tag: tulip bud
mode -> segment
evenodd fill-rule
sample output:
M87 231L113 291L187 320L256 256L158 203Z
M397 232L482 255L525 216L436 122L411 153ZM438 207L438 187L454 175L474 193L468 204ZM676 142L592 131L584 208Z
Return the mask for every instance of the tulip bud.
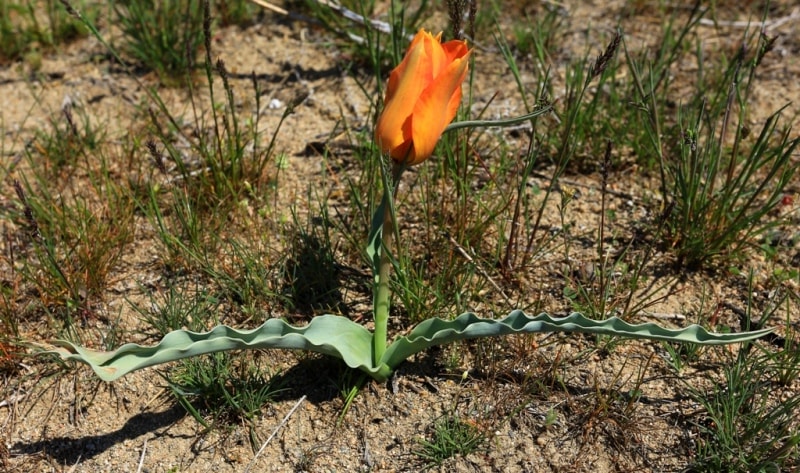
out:
M413 39L403 60L391 73L387 85L383 111L378 120L375 132L375 140L384 153L388 153L395 162L416 165L430 157L445 128L454 119L462 97L461 85L467 75L470 50L464 41L454 40L441 44L441 33L435 36L421 29Z

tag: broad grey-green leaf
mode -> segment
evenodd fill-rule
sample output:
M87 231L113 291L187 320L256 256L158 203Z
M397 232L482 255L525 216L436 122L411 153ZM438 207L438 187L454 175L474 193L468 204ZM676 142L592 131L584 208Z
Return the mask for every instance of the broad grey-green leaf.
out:
M271 319L256 329L248 330L237 330L227 326L218 326L208 332L199 333L181 330L170 332L156 346L144 346L136 344L126 344L111 352L105 352L85 348L66 341L54 342L59 347L49 351L59 354L62 358L80 361L89 365L102 380L111 381L135 370L188 357L226 350L279 348L308 350L339 358L352 368L359 368L375 376L380 370L373 368L371 350L372 334L363 326L343 317L331 315L316 316L307 326L294 327L279 319Z
M704 345L736 343L755 339L769 333L771 329L750 332L721 334L709 332L698 325L693 325L680 329L667 329L652 323L630 324L616 317L600 321L589 319L577 312L562 318L555 318L545 313L532 317L519 310L515 310L503 319L482 319L471 313L465 313L450 321L434 318L423 321L406 336L398 338L387 350L382 361L393 369L410 356L433 346L459 340L521 333L574 332L609 335L623 337L700 344Z
M363 370L379 381L385 380L405 359L432 346L465 339L523 333L556 332L577 332L708 345L736 343L755 339L769 333L769 329L750 332L721 334L709 332L696 324L682 329L667 329L651 323L630 324L617 318L595 321L576 313L562 319L543 314L533 317L517 310L502 319L482 319L471 313L465 313L453 320L429 319L421 323L406 336L400 337L389 346L379 366L375 366L372 360L372 333L362 326L343 317L331 315L318 316L304 327L292 327L282 320L274 319L253 330L238 330L225 326L219 326L209 332L176 331L166 335L158 345L147 347L136 344L127 344L112 352L102 352L81 347L66 341L55 342L60 347L52 350L64 359L71 359L89 364L102 380L111 381L135 370L192 356L225 350L271 348L303 349L341 358L349 367Z

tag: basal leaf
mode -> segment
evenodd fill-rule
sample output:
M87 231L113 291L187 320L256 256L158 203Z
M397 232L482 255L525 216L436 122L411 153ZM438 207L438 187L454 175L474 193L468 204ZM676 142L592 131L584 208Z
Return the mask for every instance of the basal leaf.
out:
M307 326L294 327L279 319L272 319L254 330L239 330L226 326L218 326L209 332L200 333L180 330L167 334L158 345L144 346L136 344L126 344L111 353L84 348L67 341L54 342L59 347L49 351L59 354L62 359L79 361L88 364L104 381L112 381L135 370L188 357L226 350L279 348L308 350L340 358L350 367L364 370L373 375L379 371L373 367L371 355L372 334L364 327L341 316L326 315L313 318Z
M445 320L434 318L423 321L406 336L398 338L387 350L382 361L393 369L410 356L433 346L459 340L522 333L573 332L599 334L632 338L701 344L705 345L737 343L758 338L770 332L770 329L751 332L722 334L709 332L698 325L693 325L680 329L667 329L652 323L630 324L616 317L600 321L589 319L577 312L562 318L555 318L545 313L532 317L519 310L515 310L503 319L482 319L471 313L465 313L452 320Z
M751 332L722 334L709 332L696 324L682 329L667 329L651 323L631 324L616 318L599 321L589 319L577 313L559 319L543 314L533 317L521 311L514 311L502 319L482 319L471 313L465 313L453 320L429 319L421 323L406 336L400 337L390 345L378 366L372 363L372 333L362 326L343 317L330 315L316 317L306 326L294 327L279 319L272 319L254 330L237 330L227 326L219 326L208 332L175 331L166 335L158 345L148 347L136 344L127 344L110 353L84 348L67 341L54 342L60 347L50 350L66 360L75 360L88 364L102 380L111 381L135 370L192 356L227 350L280 348L309 350L342 359L348 366L365 371L378 381L383 381L407 358L432 346L472 338L499 336L518 333L575 332L709 345L734 343L752 340L768 333L770 329Z

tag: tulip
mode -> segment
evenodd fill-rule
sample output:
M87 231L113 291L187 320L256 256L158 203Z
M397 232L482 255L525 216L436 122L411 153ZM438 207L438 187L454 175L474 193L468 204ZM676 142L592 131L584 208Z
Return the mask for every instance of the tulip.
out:
M389 154L395 162L410 165L419 164L431 156L438 141L448 124L454 119L462 97L461 85L467 75L470 50L464 41L456 40L441 43L441 33L435 36L421 29L413 39L403 60L391 73L387 85L383 111L378 120L375 132L376 142L383 152Z

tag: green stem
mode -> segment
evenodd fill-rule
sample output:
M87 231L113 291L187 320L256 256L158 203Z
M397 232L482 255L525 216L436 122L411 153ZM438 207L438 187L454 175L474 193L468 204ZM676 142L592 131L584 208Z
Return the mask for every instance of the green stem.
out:
M490 127L501 127L513 125L524 122L536 117L543 115L552 111L552 106L548 105L539 108L528 114L508 119L494 120L474 120L453 122L445 128L444 133L463 128Z
M387 346L387 331L390 303L390 272L392 264L391 257L391 251L395 234L393 200L400 177L405 169L405 165L394 163L392 170L391 181L384 181L384 192L381 204L383 211L383 218L381 230L381 239L380 258L378 272L377 291L374 306L374 320L375 326L373 340L373 361L375 366L379 366Z

